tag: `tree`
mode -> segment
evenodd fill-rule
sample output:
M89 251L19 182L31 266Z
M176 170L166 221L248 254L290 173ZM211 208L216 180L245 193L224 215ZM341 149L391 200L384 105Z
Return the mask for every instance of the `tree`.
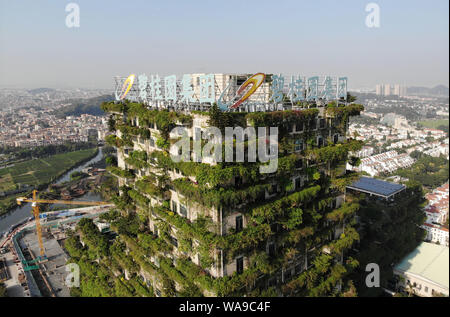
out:
M82 172L76 171L71 174L70 175L70 179L73 180L78 180L82 178L88 177L90 175Z
M115 130L115 125L116 123L112 115L111 114L108 120L108 128L110 132L116 131Z
M3 283L0 283L0 297L7 297L7 292L6 288Z
M449 126L447 125L440 125L436 128L439 130L441 130L447 133L449 133Z
M358 212L361 225L359 232L360 236L359 252L354 256L360 264L358 271L353 277L359 296L380 296L383 291L379 288L367 288L365 283L366 273L364 269L368 263L377 263L380 268L380 284L384 287L388 287L389 282L393 277L392 263L397 263L405 256L416 248L422 241L424 237L424 230L420 228L426 217L423 211L422 205L425 201L421 185L417 183L411 182L407 184L407 188L401 196L397 197L394 205L385 205L378 201L374 201L369 198L361 201L361 207Z
M413 157L418 157L418 160L410 167L406 169L401 169L397 171L397 174L401 176L420 183L424 186L433 188L441 185L448 180L449 170L449 166L448 162L445 157L432 157L428 155L424 155L417 153L412 152Z
M415 150L410 153L410 157L415 158L413 159L418 159L422 156L422 152Z
M347 93L347 102L350 102L351 103L356 101L357 99L357 98L349 93Z
M107 156L105 160L107 165L110 166L116 166L117 164L117 159L113 156Z

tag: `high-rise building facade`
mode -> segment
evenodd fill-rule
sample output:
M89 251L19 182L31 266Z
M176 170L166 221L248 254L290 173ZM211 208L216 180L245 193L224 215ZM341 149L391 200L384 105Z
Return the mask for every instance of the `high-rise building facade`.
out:
M324 296L346 291L347 285L341 283L356 264L345 253L359 237L351 222L359 204L343 200L345 185L354 181L355 175L347 175L345 167L350 152L356 152L361 146L360 142L347 138L348 118L363 111L363 106L343 101L322 102L315 100L298 102L293 108L284 98L283 110L273 111L243 112L244 108L226 111L220 110L214 103L204 104L197 110L175 106L163 109L154 104L123 101L102 104L102 108L111 114L110 126L115 134L107 136L107 142L117 148L117 166L110 166L109 171L118 178L121 193L114 201L123 213L137 214L142 221L141 232L136 236L121 232L120 236L134 260L139 265L141 277L150 283L158 296L193 295L205 296L282 295ZM249 135L241 139L234 137L233 149L243 146L246 154L244 162L223 162L211 156L196 160L191 148L186 161L175 162L171 156L180 149L173 146L180 137L172 131L176 126L186 130L192 147L197 132L205 132L208 127L216 127L223 133L226 128L278 128L278 155L276 172L262 173L260 168L263 162L248 162L250 147ZM267 82L267 91L273 92L272 82ZM222 153L223 142L219 142Z
M384 95L386 96L390 96L391 94L391 85L389 84L385 84L384 87Z
M376 87L376 95L384 95L384 86L381 84L377 84Z
M393 85L389 84L379 84L377 85L376 86L376 95L389 96L397 96L401 97L406 96L407 92L407 88L404 86L397 84Z

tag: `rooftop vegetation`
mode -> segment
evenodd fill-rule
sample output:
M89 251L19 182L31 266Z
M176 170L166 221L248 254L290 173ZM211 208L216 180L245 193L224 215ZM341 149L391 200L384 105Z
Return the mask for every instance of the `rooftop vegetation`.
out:
M252 295L351 296L356 294L354 284L347 280L359 263L347 255L348 250L360 239L354 227L353 216L359 207L358 199L336 208L335 198L356 175L341 174L337 171L362 144L358 141L350 140L336 144L325 137L324 146L317 146L316 138L322 131L309 129L312 120L320 116L320 108L309 108L301 110L250 113L222 112L214 105L208 113L191 112L189 116L181 112L149 110L141 104L127 102L122 104L104 103L101 108L114 114L113 130L120 131L121 137L109 136L107 142L121 149L125 146L132 146L135 138L149 139L148 131L159 139L159 150L148 153L136 150L127 152L126 165L134 170L145 171L147 176L137 179L132 171L112 166L108 169L114 174L131 180L113 200L120 212L109 216L113 228L120 236L106 251L109 259L132 274L140 269L158 278L158 287L165 296L181 295L196 296L211 294L230 296ZM174 163L168 154L168 138L170 130L177 125L191 126L195 114L207 115L209 124L220 128L240 126L278 126L280 130L280 154L278 171L270 175L259 174L259 163L220 163L214 166L195 162ZM194 222L170 209L171 189L184 196L184 204L214 210L221 207L224 213L239 211L245 216L247 226L238 232L230 230L222 236L217 224L208 215L200 215ZM220 250L226 262L243 253L248 260L248 265L242 274L236 273L216 279L208 273L212 266L222 264L217 261L216 250ZM357 104L341 105L330 104L324 109L327 119L340 121L336 129L344 128L349 116L358 115L364 108ZM303 272L286 278L281 286L267 288L268 279L291 266L294 259L304 259ZM292 144L295 138L302 138L307 146L305 150L292 152ZM302 122L306 128L302 135L291 136L292 125ZM301 187L294 187L290 178L294 175L307 176ZM126 284L115 286L120 294L137 291ZM269 256L266 249L268 240L276 243L275 253ZM149 217L157 219L157 233L148 223ZM167 173L176 171L180 178L171 181ZM333 236L337 226L344 231L335 240ZM191 257L199 255L200 265L195 264ZM168 256L177 250L176 261ZM150 197L160 202L153 205ZM97 250L100 246L92 246L92 250ZM176 247L173 241L175 236L177 240ZM242 181L235 184L237 178Z

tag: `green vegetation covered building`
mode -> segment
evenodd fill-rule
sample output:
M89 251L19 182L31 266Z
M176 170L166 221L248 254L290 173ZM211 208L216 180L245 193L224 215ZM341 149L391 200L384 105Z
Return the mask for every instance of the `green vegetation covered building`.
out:
M356 179L354 174L346 174L345 166L351 152L360 149L360 142L347 138L346 131L349 117L361 113L363 106L352 103L326 104L305 103L293 110L266 112L223 112L213 105L208 112L162 110L150 109L145 104L126 102L120 103L104 103L101 107L111 115L109 125L114 134L107 137L107 142L117 148L117 161L108 170L118 178L119 193L113 200L122 213L110 214L111 228L119 234L114 244L120 245L120 256L109 256L109 260L117 258L119 265L113 266L127 278L138 276L150 285L157 296L340 296L354 296L354 286L346 278L359 263L346 253L359 237L355 229L353 216L358 207L358 201L345 200L344 187ZM175 163L168 154L171 143L170 132L176 126L186 127L192 137L195 128L219 127L223 132L225 127L279 127L279 156L277 172L261 175L258 167L263 163L213 162L206 163L188 162Z

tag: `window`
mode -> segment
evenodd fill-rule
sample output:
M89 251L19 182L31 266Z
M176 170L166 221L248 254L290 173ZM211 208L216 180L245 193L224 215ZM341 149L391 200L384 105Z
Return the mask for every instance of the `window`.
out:
M331 206L329 206L333 209L337 208L337 199L333 199L331 202Z
M159 289L155 289L156 295L159 297L161 297L161 291Z
M185 217L187 217L187 210L185 206L181 204L180 205L180 214Z
M151 147L155 147L155 142L153 138L149 138L149 142Z
M272 278L270 279L269 279L268 283L268 287L271 287L276 285L276 278Z
M270 188L268 192L269 195L272 195L276 193L277 191L277 184L271 184Z
M289 280L291 278L292 274L291 269L288 269L284 274L284 280Z
M333 137L333 141L335 144L338 143L339 139L339 134L335 134Z
M236 270L237 274L242 274L243 272L244 267L243 264L244 264L243 261L243 257L240 257L236 259Z
M304 264L303 263L299 263L295 266L294 271L295 269L295 274L301 273L303 270L303 266Z
M301 139L297 139L296 141L295 139L294 151L299 152L297 151L302 151L303 149L303 140Z
M427 294L428 292L428 287L424 287L426 288L424 289Z
M178 240L176 238L172 237L171 238L171 243L176 247L178 247Z
M240 216L236 216L235 221L235 228L236 232L238 232L242 230L243 228L243 218L241 214Z
M296 123L296 124L295 128L296 127L295 131L298 132L304 131L303 130L304 126L303 122L298 122L300 123Z
M315 130L317 127L317 123L316 119L312 119L311 121L310 119L310 128L311 130Z
M325 119L321 118L320 120L319 118L319 126L321 129L325 128L325 122L326 124Z
M322 136L318 136L317 139L317 144L319 148L323 146L324 145L324 141Z
M272 232L277 233L275 232L279 232L279 224L276 223L272 223L270 226Z
M268 255L270 256L274 256L275 254L275 245L274 243L270 243L268 246Z
M297 190L302 187L301 181L301 177L299 177L295 179L295 190Z
M172 211L176 213L177 213L177 202L173 201L172 202Z
M152 122L149 123L149 128L152 129L156 128L155 127L154 123Z
M300 169L304 168L303 167L303 161L304 160L300 159L296 161L295 164L295 168Z

